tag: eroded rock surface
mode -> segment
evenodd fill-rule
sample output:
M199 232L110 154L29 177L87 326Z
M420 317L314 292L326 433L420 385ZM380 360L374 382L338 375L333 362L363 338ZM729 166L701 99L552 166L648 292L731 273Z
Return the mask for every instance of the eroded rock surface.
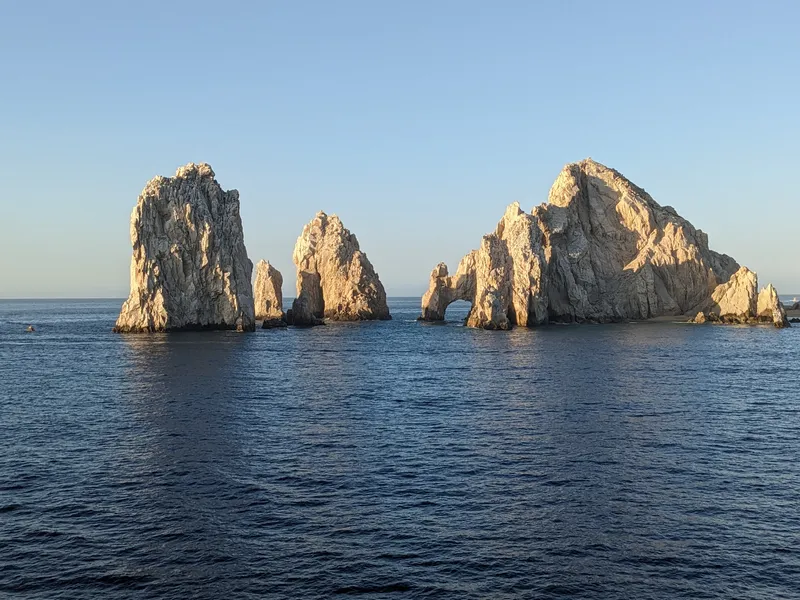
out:
M706 234L678 215L672 207L659 205L651 196L617 172L589 159L565 166L551 188L548 201L525 214L516 202L509 207L494 232L483 238L480 248L469 253L460 263L456 275L450 276L444 263L435 268L422 303L422 320L442 320L448 303L461 299L473 303L466 324L489 329L506 329L513 325L533 326L549 322L605 322L646 319L660 316L694 314L707 305L711 311L711 296L740 269L733 258L710 250ZM719 290L720 299L729 304L740 299L727 296L731 290ZM756 314L753 302L751 316Z
M283 279L281 273L267 261L261 259L256 266L256 275L254 287L255 319L263 321L262 328L280 327L286 324L285 315L283 311L282 290Z
M731 324L748 324L771 323L779 328L790 327L785 310L774 287L770 283L759 292L757 274L742 266L728 281L717 286L694 320L695 323L716 322Z
M316 319L323 318L340 321L390 319L385 290L366 254L361 251L356 237L344 227L340 219L335 215L329 216L320 211L311 222L306 225L297 241L293 255L294 262L297 267L297 298L292 308L294 320L307 321L308 313Z
M713 315L713 319L726 323L746 323L756 316L757 300L758 296L757 289L758 284L757 275L746 267L741 267L728 281L717 286L712 293L704 308L706 316Z
M785 309L776 290L771 283L758 293L757 301L756 318L762 322L771 322L777 327L781 328L790 326Z
M174 177L156 177L147 183L132 213L130 230L133 252L131 263L131 288L128 300L124 303L114 329L118 332L146 332L200 329L236 329L251 331L256 327L251 279L253 265L247 256L239 210L239 195L236 190L224 191L216 181L214 172L208 164L190 164L178 169Z

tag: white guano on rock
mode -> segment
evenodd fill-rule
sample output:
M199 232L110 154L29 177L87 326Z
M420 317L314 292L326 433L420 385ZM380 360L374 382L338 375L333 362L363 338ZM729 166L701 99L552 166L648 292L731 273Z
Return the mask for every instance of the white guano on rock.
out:
M114 328L115 332L149 332L206 329L236 329L250 332L256 327L251 279L252 263L247 257L239 209L239 195L236 190L224 191L216 181L214 172L208 164L190 164L178 169L174 177L156 177L148 182L141 194L131 216L130 234L133 247L130 294L123 306Z

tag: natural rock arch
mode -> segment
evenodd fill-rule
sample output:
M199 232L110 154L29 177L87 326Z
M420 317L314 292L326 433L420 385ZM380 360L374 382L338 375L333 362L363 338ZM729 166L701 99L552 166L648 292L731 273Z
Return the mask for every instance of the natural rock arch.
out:
M673 208L659 205L650 195L617 172L589 159L565 166L550 191L548 202L525 214L516 202L509 206L494 232L483 237L480 248L464 256L455 275L449 276L446 265L440 263L432 272L428 291L423 298L421 320L442 320L447 305L455 299L470 300L473 305L466 324L487 329L506 329L514 325L533 326L549 322L605 322L687 314L706 304L717 287L727 283L740 267L733 258L709 250L707 235L679 216ZM776 326L785 322L776 316ZM757 313L755 303L750 315Z

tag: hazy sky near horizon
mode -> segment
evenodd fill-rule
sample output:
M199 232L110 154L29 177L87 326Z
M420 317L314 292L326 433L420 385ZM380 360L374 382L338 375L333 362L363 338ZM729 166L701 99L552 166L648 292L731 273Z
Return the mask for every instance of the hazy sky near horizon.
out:
M757 271L762 284L772 280L783 294L800 293L797 234L800 67L800 2L480 2L472 0L292 2L53 2L0 0L0 177L0 297L126 297L129 291L129 217L141 188L154 175L172 175L185 162L210 162L222 187L239 189L246 244L252 261L266 257L284 273L284 294L294 295L293 245L304 224L319 210L339 214L376 267L390 295L421 295L434 265L443 259L451 268L495 226L507 204L518 200L527 211L543 201L563 165L589 156L616 169L709 234L711 246Z

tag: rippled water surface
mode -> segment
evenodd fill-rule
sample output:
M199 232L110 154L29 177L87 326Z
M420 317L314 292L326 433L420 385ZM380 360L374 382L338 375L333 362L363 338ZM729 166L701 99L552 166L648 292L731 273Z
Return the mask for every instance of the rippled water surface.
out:
M394 299L392 321L237 334L228 332L125 336L110 333L120 302L0 301L0 596L27 598L325 598L344 594L372 598L800 598L800 328L694 326L663 323L549 327L508 332L475 331L459 325L465 307L451 307L448 325L417 324L418 300Z

